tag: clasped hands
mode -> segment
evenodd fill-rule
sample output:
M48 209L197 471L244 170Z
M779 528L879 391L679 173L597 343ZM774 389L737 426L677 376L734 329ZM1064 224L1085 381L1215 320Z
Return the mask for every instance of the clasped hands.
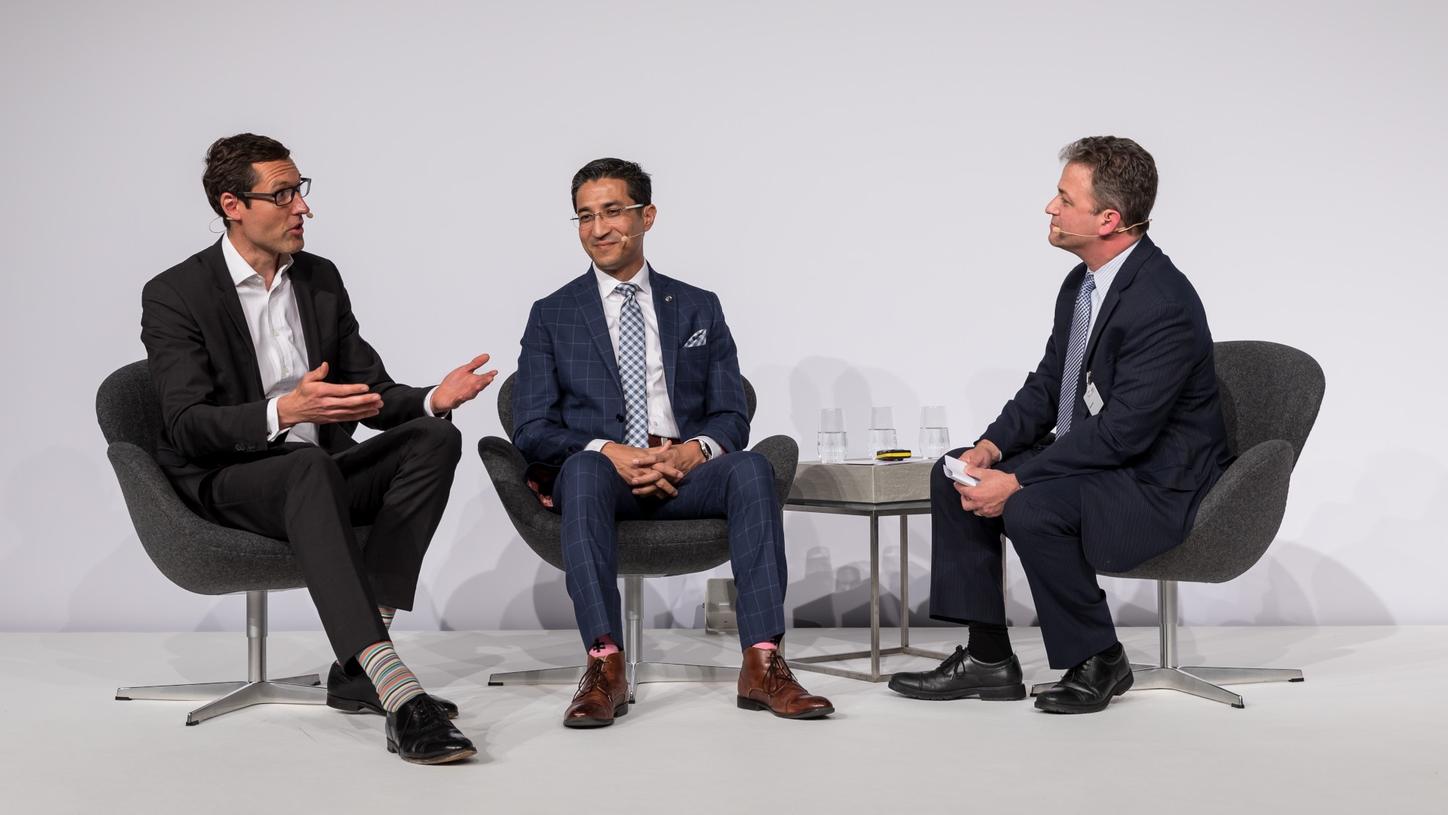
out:
M303 422L321 424L361 421L376 416L381 412L383 405L382 395L370 392L370 386L364 383L340 384L325 382L330 366L325 362L305 374L294 390L277 400L278 424L284 429ZM442 415L475 398L497 375L497 369L478 374L477 370L490 360L489 354L481 354L461 366L450 371L430 394L433 412Z
M1000 450L989 440L981 440L976 446L964 452L960 459L966 466L966 473L980 482L972 487L953 481L953 486L960 495L962 508L981 517L993 518L1001 515L1007 499L1022 487L1013 474L990 469L1000 458Z
M667 441L655 448L641 448L613 442L604 445L600 451L610 459L620 476L631 486L633 494L637 496L673 497L677 495L677 486L690 471L705 461L700 441L691 441L680 444Z

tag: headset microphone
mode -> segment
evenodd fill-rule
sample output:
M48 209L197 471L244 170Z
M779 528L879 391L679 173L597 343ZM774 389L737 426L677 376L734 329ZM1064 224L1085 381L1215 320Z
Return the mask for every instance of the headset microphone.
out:
M305 213L305 217L309 219L311 219L315 217L312 211L311 212L310 210Z
M626 234L621 236L621 241L626 244L630 239L643 236L645 234L642 232L636 234L630 235Z
M1056 233L1080 237L1094 238L1098 235L1077 233L1067 231L1052 224L1051 229ZM1149 225L1151 219L1148 219L1129 226L1125 226L1114 230L1112 234L1117 234L1127 232L1137 227Z

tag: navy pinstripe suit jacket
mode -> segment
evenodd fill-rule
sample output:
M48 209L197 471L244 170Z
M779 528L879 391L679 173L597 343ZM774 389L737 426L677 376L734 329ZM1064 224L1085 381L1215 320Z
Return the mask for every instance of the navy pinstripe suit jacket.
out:
M1230 462L1213 361L1213 343L1202 302L1188 280L1150 239L1144 235L1117 275L1092 328L1076 390L1071 431L1014 470L1022 486L1058 478L1121 470L1129 474L1137 489L1112 489L1112 479L1082 479L1083 545L1089 562L1105 571L1124 571L1183 542L1201 499ZM1081 263L1068 274L1057 297L1053 329L1040 364L983 435L1009 457L1030 449L1054 427L1076 296L1087 267ZM1088 371L1105 405L1097 415L1091 417L1083 401Z
M595 438L622 441L624 430L624 403L619 371L592 268L533 305L522 340L514 392L514 443L529 462L560 466L567 457L582 450ZM748 443L749 423L735 345L716 294L664 276L650 266L650 278L669 399L683 439L706 434L729 451L743 450ZM706 342L696 347L682 347L700 329L707 329Z

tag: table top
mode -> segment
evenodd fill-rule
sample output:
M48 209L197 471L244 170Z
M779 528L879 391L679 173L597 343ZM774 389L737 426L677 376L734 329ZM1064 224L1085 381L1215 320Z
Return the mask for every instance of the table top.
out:
M786 503L789 508L819 511L889 512L893 514L916 514L929 508L929 475L935 461L910 461L880 465L858 464L826 464L816 461L801 461L798 465L793 486Z

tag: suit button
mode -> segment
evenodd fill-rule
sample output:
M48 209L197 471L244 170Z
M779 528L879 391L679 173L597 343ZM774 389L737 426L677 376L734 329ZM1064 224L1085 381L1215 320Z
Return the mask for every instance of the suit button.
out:
M622 414L617 414L616 416L616 420L620 422L624 422L626 417Z
M244 451L246 448L243 443L238 443L233 447L237 451Z

